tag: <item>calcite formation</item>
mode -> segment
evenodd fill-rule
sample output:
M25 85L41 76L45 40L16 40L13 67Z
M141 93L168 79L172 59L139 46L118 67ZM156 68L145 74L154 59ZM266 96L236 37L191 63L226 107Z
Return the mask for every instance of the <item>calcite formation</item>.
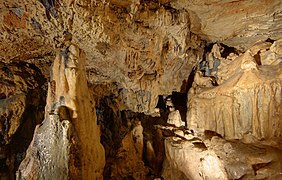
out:
M12 16L24 25L18 26L12 23L6 23L2 35L2 52L8 57L4 57L5 61L26 59L38 57L37 52L44 54L52 53L55 48L59 47L67 41L71 41L86 53L87 61L86 61L88 80L94 84L102 84L112 82L118 83L119 92L116 99L120 101L120 108L151 114L157 104L159 94L169 94L173 91L180 91L193 65L202 55L202 48L204 44L202 40L196 35L190 32L189 14L184 9L174 9L156 2L142 2L138 1L134 2L129 1L124 4L129 4L129 7L118 1L55 1L50 5L36 0L28 1L23 0L21 1L5 1L2 6L8 10L2 13L2 16ZM21 49L16 52L5 53L5 49L18 49L17 47L11 48L9 45L13 39L17 40L18 36L22 38L28 45L30 41L40 47L35 50L33 45L27 47L24 51ZM17 54L16 57L10 57L9 54ZM10 29L16 32L9 34ZM13 44L20 43L16 41Z
M163 168L163 177L166 179L193 179L197 180L206 179L218 179L222 180L233 179L262 179L266 178L273 179L278 179L282 177L281 174L282 169L281 164L281 150L272 147L260 145L255 147L253 144L246 144L236 141L227 141L216 135L207 133L195 136L190 134L191 138L183 139L184 136L172 137L166 138L165 142L166 156Z
M50 82L48 86L48 91L47 102L45 110L45 119L42 124L38 125L35 131L33 140L28 150L25 158L21 164L17 176L20 179L47 179L51 177L57 179L66 179L73 178L78 179L82 178L91 179L91 178L102 179L102 175L105 162L105 155L103 146L100 143L100 131L97 123L95 110L93 104L90 103L91 97L88 90L86 78L84 56L83 51L72 45L58 53L53 63Z
M184 0L178 0L176 1L172 1L172 7L177 8L184 8L188 11L191 23L191 31L212 42L221 42L231 47L235 47L246 50L254 43L259 40L270 38L277 40L281 38L281 23L276 23L281 21L282 3L280 0L264 1L244 1L240 0L236 1L230 0L223 1L217 0L198 0L187 2Z
M281 160L282 121L281 88L282 30L282 0L261 0L257 1L231 0L121 0L2 0L0 4L0 173L0 179L15 179L16 170L18 179L152 179L156 178L179 179L259 179L267 178L279 179L281 172ZM169 112L169 106L175 106L175 111Z
M244 135L252 135L258 139L281 139L282 128L281 124L282 110L282 96L281 85L282 81L281 60L281 55L272 51L276 45L275 43L267 48L261 45L261 50L254 50L256 45L252 48L254 51L247 51L232 61L221 59L221 65L217 73L218 79L218 86L208 86L205 84L199 84L196 80L194 86L190 91L188 96L189 98L187 106L188 108L187 118L188 128L194 129L211 130L216 132L228 139L242 139ZM274 59L268 64L266 59L274 52ZM262 53L258 53L264 50L270 55L266 57ZM198 77L201 79L210 77Z
M144 162L142 161L143 147L143 130L142 126L140 122L138 122L133 129L133 130L126 134L124 138L121 143L121 147L118 150L116 156L116 160L112 163L111 168L111 174L110 179L124 179L128 178L139 179L146 179L146 176L148 172L148 169L144 166Z

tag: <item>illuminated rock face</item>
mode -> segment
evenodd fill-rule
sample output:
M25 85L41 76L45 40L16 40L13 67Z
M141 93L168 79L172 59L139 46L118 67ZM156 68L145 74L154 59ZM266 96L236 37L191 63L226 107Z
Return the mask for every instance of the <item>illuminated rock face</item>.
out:
M2 0L0 4L0 118L0 177L14 179L14 172L18 169L18 177L25 179L54 177L54 179L101 179L105 160L105 153L100 141L99 122L103 131L104 145L111 157L108 163L110 171L105 177L131 178L133 173L135 178L147 178L147 172L160 176L166 147L166 163L175 170L162 174L166 177L192 178L220 178L238 179L245 175L254 178L276 177L279 167L265 160L243 165L231 160L221 161L212 149L202 153L195 153L192 145L183 144L184 150L175 149L175 142L165 138L172 135L188 140L192 137L182 132L185 114L187 109L187 127L195 130L195 136L201 136L202 132L210 130L229 140L239 139L243 142L273 146L281 149L281 73L282 45L279 39L282 35L282 0L262 0L258 1L228 0L153 0ZM174 132L157 130L158 134L147 132L155 128L155 124L141 118L142 125L131 131L132 118L122 117L124 112L139 113L159 117L158 122L171 124L170 128L180 127ZM188 96L187 108L176 106L176 111L170 114L158 100L173 93L182 93ZM111 107L117 120L113 120L109 112L103 112L105 119L96 120L95 103L101 103L102 99L110 99ZM191 167L181 166L191 154L196 154L195 159L188 159L189 163L196 162ZM220 173L220 177L211 174L216 168ZM202 167L201 172L193 171L198 164ZM228 171L223 169L231 169L229 162L235 169ZM233 151L240 156L240 150ZM133 161L128 167L126 161ZM208 168L211 162L216 165ZM272 158L280 159L279 155ZM33 136L33 129L37 126ZM148 155L144 161L144 154ZM45 103L47 90L48 97Z
M187 79L193 67L203 56L205 43L216 42L239 48L244 52L252 44L258 40L270 38L277 40L281 35L281 4L279 0L255 2L235 1L230 0L222 1L213 1L209 0L188 2L183 0L169 1L150 1L130 0L121 2L114 0L59 0L42 1L34 0L28 1L5 0L1 5L1 9L7 9L0 13L0 23L4 26L0 31L1 38L0 49L2 62L21 61L46 56L54 55L55 49L70 41L85 52L88 81L95 84L117 83L118 91L115 95L122 109L128 109L148 114L152 114L157 103L158 95L169 95L173 91L186 91Z
M195 72L194 81L192 86L188 93L187 110L187 128L194 130L194 134L187 134L176 131L178 138L168 138L165 140L166 158L164 165L163 176L169 179L206 179L237 179L242 178L251 179L268 178L272 179L281 178L281 162L282 118L282 92L281 88L282 80L282 66L281 55L275 47L279 47L280 40L273 43L261 41L257 43L244 53L232 58L230 56L222 57L222 51L218 51L219 56L216 59L221 61L218 69L212 73L207 74L207 68L203 68ZM200 65L201 66L208 66L208 64Z
M102 179L102 175L105 162L105 155L103 146L100 143L100 130L97 124L96 115L93 102L91 103L91 97L88 90L84 62L83 51L72 45L57 54L52 66L51 79L49 84L46 109L45 110L45 119L41 125L37 126L34 134L34 138L27 152L27 154L18 171L18 177L22 179L47 179L51 177L57 179L81 178L92 179L90 178Z
M202 138L195 137L189 140L185 140L178 138L168 138L165 140L166 158L163 167L163 172L162 176L166 179L193 179L198 180L207 179L218 179L222 180L233 179L262 179L264 178L277 179L281 178L281 151L276 148L261 145L257 146L251 144L247 144L236 141L227 141L217 136L209 137L203 134Z
M258 139L282 139L282 98L281 87L282 81L281 60L281 56L276 52L273 61L273 65L258 65L262 62L265 62L265 56L255 56L258 52L248 51L232 61L221 59L222 64L217 73L219 86L207 87L201 87L195 83L194 88L190 90L188 104L188 112L187 119L188 127L193 129L211 130L216 132L228 139L242 139L244 135L252 135ZM270 54L274 52L269 48L265 51ZM255 57L260 60L258 64ZM272 46L276 46L275 42Z
M188 4L185 0L178 0L171 3L174 8L184 8L188 11L191 23L191 31L207 39L212 42L221 42L229 46L238 48L239 49L247 49L254 43L259 40L270 38L275 39L279 39L281 36L281 23L276 23L281 21L281 10L282 4L280 0L266 1L241 1L243 0L236 1L228 0L224 1L212 0L196 0Z

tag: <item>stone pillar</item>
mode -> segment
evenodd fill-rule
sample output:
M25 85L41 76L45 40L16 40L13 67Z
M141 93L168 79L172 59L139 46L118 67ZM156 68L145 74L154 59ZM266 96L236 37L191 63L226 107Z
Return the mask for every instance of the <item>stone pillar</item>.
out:
M50 81L48 88L48 93L45 111L45 119L41 125L37 126L34 134L34 138L29 148L28 148L26 157L19 167L18 176L19 179L36 179L40 178L49 179L103 179L103 170L105 163L105 154L104 149L100 142L100 130L97 121L95 110L95 105L91 103L91 98L87 84L85 65L85 57L83 51L72 45L58 53L53 63Z

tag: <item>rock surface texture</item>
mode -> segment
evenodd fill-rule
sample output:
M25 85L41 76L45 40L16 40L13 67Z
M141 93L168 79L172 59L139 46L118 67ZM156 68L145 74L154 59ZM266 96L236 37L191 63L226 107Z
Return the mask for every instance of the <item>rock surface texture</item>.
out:
M246 1L238 0L240 1L228 0L198 0L186 2L185 0L179 0L175 1L172 1L172 7L177 8L184 8L188 11L191 23L191 31L212 42L221 42L231 47L235 47L239 49L247 49L254 43L259 40L270 38L276 40L281 38L281 34L282 6L282 2L279 0L273 0L269 1L265 0L255 1Z
M2 63L0 65L1 69L0 70L1 77L0 82L0 122L0 157L1 161L0 178L10 178L14 176L14 172L18 166L24 155L26 148L32 139L34 127L43 120L44 114L44 107L46 92L46 87L44 84L45 78L40 69L32 64L23 62L21 63L10 63L6 64Z
M282 0L276 0L79 0L1 0L0 5L0 179L16 179L15 173L19 179L152 179L156 178L177 179L279 179L281 175L282 126L282 94L281 90L282 78Z
M45 119L42 124L38 125L35 131L33 140L27 151L27 155L21 164L16 178L23 179L47 179L51 178L58 179L67 179L71 178L78 179L84 178L89 179L93 178L98 179L102 179L102 175L105 162L105 155L103 146L100 143L100 130L97 124L96 115L94 107L90 102L91 98L88 90L84 62L84 56L83 51L72 45L57 54L52 66L51 79L48 89L47 104L45 110Z
M279 179L282 177L281 172L282 169L281 164L281 150L268 146L261 145L247 144L237 141L227 141L218 136L205 133L205 134L194 136L190 134L190 136L184 139L185 136L175 137L170 137L165 140L166 157L163 168L163 177L166 179L193 179L197 180L206 179L218 179L222 180L233 179Z
M241 139L246 135L251 135L258 139L282 139L282 123L281 119L282 115L282 92L281 88L282 80L282 70L281 55L273 51L278 45L280 40L265 48L260 41L258 45L255 45L249 50L232 61L226 59L222 59L217 74L217 86L208 87L201 85L195 83L193 88L189 91L188 112L187 118L188 128L192 129L197 128L204 130L211 130L216 132L228 139ZM271 61L267 63L267 58L273 57ZM261 49L257 49L259 45ZM268 53L268 56L263 55Z

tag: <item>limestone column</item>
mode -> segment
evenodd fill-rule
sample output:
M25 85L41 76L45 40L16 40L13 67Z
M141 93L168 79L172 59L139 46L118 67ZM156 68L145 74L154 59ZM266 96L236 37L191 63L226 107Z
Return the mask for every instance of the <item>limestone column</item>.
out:
M24 160L21 164L17 175L18 179L42 179L103 179L103 170L105 163L105 154L104 149L100 142L100 130L97 121L95 109L87 84L85 65L85 55L81 50L73 45L57 53L52 68L50 81L48 85L48 93L45 111L45 119L41 125L37 126L32 143L28 149L27 154Z

